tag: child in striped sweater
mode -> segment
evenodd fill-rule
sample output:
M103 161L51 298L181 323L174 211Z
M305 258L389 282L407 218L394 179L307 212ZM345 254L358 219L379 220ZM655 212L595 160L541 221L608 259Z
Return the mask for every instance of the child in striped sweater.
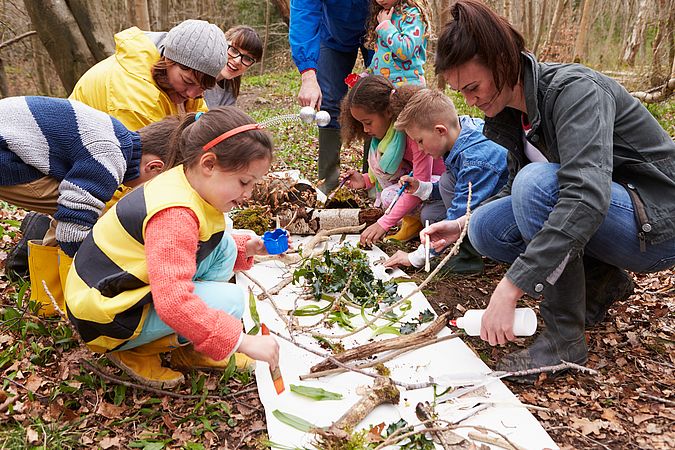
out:
M31 298L49 306L42 312L49 314L54 312L49 299L39 281L47 281L52 294L62 303L59 269L60 263L65 276L71 258L120 185L134 187L157 175L167 167L171 167L176 159L174 148L167 144L171 134L179 124L178 118L171 117L135 132L127 130L117 119L74 100L42 97L13 97L0 100L0 167L0 199L29 210L51 215L54 219L45 236L41 240L18 244L17 249L25 249L28 243L32 285ZM11 256L18 258L15 251Z
M66 283L67 315L91 350L107 354L109 359L137 380L154 387L175 387L185 379L180 372L162 366L161 353L171 352L171 362L174 368L225 368L230 355L238 351L251 358L268 362L273 369L278 363L278 345L272 336L251 336L243 332L240 319L244 311L245 297L241 288L228 282L234 270L245 270L251 267L254 254L266 254L261 238L247 235L230 235L231 223L223 214L250 195L255 184L269 169L272 157L272 138L236 107L220 107L198 116L193 113L187 115L181 127L180 150L183 164L165 172L123 198L97 222L79 249Z

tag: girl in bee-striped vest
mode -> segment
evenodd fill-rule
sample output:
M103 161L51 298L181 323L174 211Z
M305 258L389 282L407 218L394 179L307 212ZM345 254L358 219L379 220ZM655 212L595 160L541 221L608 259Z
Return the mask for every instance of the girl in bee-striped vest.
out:
M235 350L253 359L266 361L273 369L278 363L278 344L269 336L251 336L242 332L241 316L244 308L244 294L240 287L228 282L234 270L245 270L251 267L253 255L266 253L260 237L230 235L231 223L223 214L251 194L254 185L269 169L272 157L271 137L259 128L248 115L233 107L221 107L202 114L188 114L186 120L191 123L184 128L180 138L180 152L184 162L127 195L99 220L80 247L67 280L65 291L68 316L91 350L108 353L108 358L134 378L151 386L175 387L184 380L181 373L162 366L160 353L172 351L171 361L174 368L224 367Z

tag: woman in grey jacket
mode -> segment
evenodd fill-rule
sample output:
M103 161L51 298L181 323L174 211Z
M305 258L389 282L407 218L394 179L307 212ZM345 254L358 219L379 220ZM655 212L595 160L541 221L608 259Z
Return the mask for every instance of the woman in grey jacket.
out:
M497 364L497 370L514 371L557 364L562 360L585 364L587 357L584 328L601 322L612 301L629 297L634 285L624 269L637 272L662 271L675 265L675 144L650 113L617 82L580 64L541 64L525 49L523 37L507 21L476 0L460 0L451 7L452 20L440 34L435 65L450 86L463 94L468 104L479 107L486 115L484 135L509 149L509 182L498 194L476 210L469 225L469 240L481 254L512 265L493 293L482 321L481 338L494 346L514 339L512 328L515 304L524 293L537 297L544 295L539 309L547 327L529 348L506 356ZM457 229L440 223L425 229L436 249L441 249Z

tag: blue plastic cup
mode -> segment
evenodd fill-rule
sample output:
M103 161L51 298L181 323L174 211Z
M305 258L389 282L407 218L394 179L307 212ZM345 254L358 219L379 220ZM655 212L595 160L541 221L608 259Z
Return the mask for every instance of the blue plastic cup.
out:
M288 250L288 238L287 231L282 228L278 228L273 231L269 231L265 232L262 238L266 249L269 254L272 255L280 254Z

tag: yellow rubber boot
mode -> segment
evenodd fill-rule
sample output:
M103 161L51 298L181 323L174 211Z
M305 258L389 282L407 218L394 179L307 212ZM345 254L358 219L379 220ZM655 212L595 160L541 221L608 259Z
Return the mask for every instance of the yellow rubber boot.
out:
M45 291L42 282L44 280L51 294L59 307L63 310L65 306L65 303L59 271L59 247L45 246L41 245L42 240L32 240L28 242L28 260L31 288L31 295L30 299L38 302L42 305L38 313L43 316L52 316L57 314L49 297Z
M396 240L402 242L406 242L418 236L420 231L423 229L423 225L417 216L408 215L403 217L401 226L398 232L393 235L386 237L387 240Z
M64 252L59 248L58 253L58 260L59 276L61 284L62 290L65 293L66 280L71 266L74 259L70 257ZM65 294L63 295L64 299L63 304L58 306L65 312Z
M196 351L192 345L188 345L175 350L171 355L171 366L174 368L187 370L192 369L210 369L223 370L227 368L229 363L229 358L218 361L211 358ZM252 369L255 365L255 361L242 353L235 353L235 364L238 369L245 370Z
M112 352L106 354L107 358L118 367L123 370L132 378L146 385L156 388L174 388L184 381L184 377L182 373L170 369L162 366L161 353L169 352L181 346L177 341L176 335L170 335L141 346L131 349Z

